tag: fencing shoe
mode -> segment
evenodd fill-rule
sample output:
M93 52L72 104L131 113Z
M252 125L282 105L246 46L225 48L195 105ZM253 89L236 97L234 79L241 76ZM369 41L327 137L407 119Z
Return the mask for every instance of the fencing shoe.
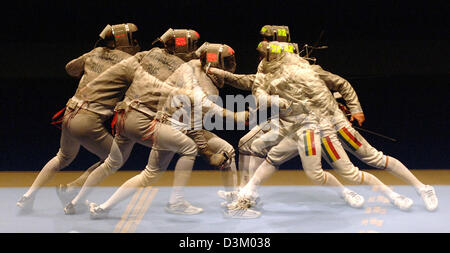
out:
M438 199L436 195L435 191L433 187L429 185L426 185L418 191L425 204L426 209L429 211L434 211L438 206Z
M399 195L392 198L393 204L399 208L401 210L406 211L410 209L413 204L413 202L411 199L399 194Z
M74 205L70 202L69 202L64 209L64 213L67 215L71 215L76 213L76 210Z
M250 199L245 198L241 198L226 206L229 209L224 212L225 217L229 218L240 219L252 219L260 217L261 213L261 212L250 209L251 203Z
M169 203L166 205L165 210L170 213L174 214L193 215L201 213L203 210L202 208L196 207L192 205L192 204L185 200L180 200L173 204Z
M355 192L348 189L346 189L342 192L342 196L347 204L354 208L361 208L364 204L365 201L364 200L363 196L360 195Z
M78 191L74 189L70 190L69 189L67 186L67 185L60 184L60 185L56 187L56 191L57 195L63 206L64 207L66 207L75 197L78 193Z
M33 207L34 201L34 197L30 197L22 196L18 201L16 204L21 210L21 211L26 212L31 211Z
M106 210L99 207L96 203L92 202L90 202L86 201L88 205L90 214L90 218L93 219L102 219L107 217L109 212L109 211Z

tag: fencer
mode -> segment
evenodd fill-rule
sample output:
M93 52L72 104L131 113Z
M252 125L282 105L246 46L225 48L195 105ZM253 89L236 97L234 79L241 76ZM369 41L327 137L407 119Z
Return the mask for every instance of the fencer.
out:
M139 51L140 47L135 35L138 30L137 25L130 23L125 24L107 25L99 35L99 39L96 44L94 49L71 61L66 66L66 71L69 75L80 79L77 89L73 97L68 100L66 107L54 116L55 123L62 123L61 128L60 148L56 156L51 159L42 169L27 192L17 201L17 206L22 210L31 210L34 202L35 196L39 189L51 180L56 172L69 165L74 159L78 153L80 145L104 161L109 153L113 138L103 124L113 113L111 109L98 101L88 101L84 98L90 91L86 90L87 84L109 68L122 60L130 57ZM98 162L91 166L79 179L72 182L71 186L81 186L91 171L101 164ZM96 93L101 93L101 90L97 90ZM94 96L97 94L89 94Z
M70 193L77 191L70 189L61 189L59 195L69 200L64 210L66 214L75 214L76 206L83 202L92 189L107 177L119 170L128 159L134 144L138 143L147 147L152 147L154 143L151 137L155 124L154 119L160 104L165 100L158 87L149 82L148 74L163 82L184 63L196 57L194 53L197 49L200 36L197 31L189 29L173 29L169 28L165 33L155 40L153 44L161 47L155 47L148 51L144 51L137 54L132 59L120 63L95 82L112 82L116 83L123 82L127 83L129 87L125 94L124 100L118 103L115 108L116 114L113 122L115 134L110 153L105 162L92 172L81 189L75 197ZM175 133L173 139L185 144L179 146L179 150L173 150L183 156L189 157L197 154L197 150L190 146L191 142L187 141L180 141L186 136ZM186 205L187 201L184 201L186 212L201 211L191 205ZM148 166L161 166L154 164L157 160L152 160ZM162 168L168 165L162 164Z
M174 148L177 148L183 143L170 137L176 133L182 135L190 129L191 121L184 122L188 117L181 117L176 113L180 111L176 105L174 108L173 104L176 99L168 98L155 117L153 131L149 133L148 137L154 139L153 147L150 154L149 161L155 160L161 162L156 166L147 166L143 172L124 183L107 201L102 204L90 203L91 218L103 218L118 203L129 196L138 188L152 185L159 177L165 169L172 158L174 154ZM208 95L218 95L218 91L217 86L221 87L221 83L215 83L216 80L210 78L205 71L205 66L215 62L221 67L228 70L233 70L235 67L234 52L228 45L214 44L207 43L198 49L200 57L200 60L192 60L179 67L166 81L176 87L188 90L193 90L196 95L194 101L199 101L201 113L200 120L203 120L203 114L211 111L215 114L233 119L243 118L242 117L217 105L207 98ZM175 169L184 172L184 176L179 177L179 182L174 182L174 190L181 191L186 184L190 176L195 159L195 154L186 158L183 162L182 168L177 168L180 163L180 158ZM217 147L216 153L225 152L229 154L234 151L233 147L225 141L212 134L204 133L208 145L213 150ZM165 210L175 213L194 214L202 212L197 210L186 211L186 204L177 200L175 195L174 204L170 200ZM196 149L196 144L189 138L184 140ZM186 112L191 112L196 110L191 108Z

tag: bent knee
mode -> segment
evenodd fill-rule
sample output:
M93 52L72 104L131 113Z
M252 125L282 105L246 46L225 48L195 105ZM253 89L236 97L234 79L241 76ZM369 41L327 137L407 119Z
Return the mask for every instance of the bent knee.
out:
M183 158L184 159L188 159L194 161L196 160L196 155L184 155L179 158L179 159Z
M340 173L341 176L347 181L353 184L361 184L363 180L362 179L362 175L361 171L357 170L355 170L350 173L342 174Z
M266 158L267 161L271 164L277 167L284 163L287 160L283 158L285 157L271 155L270 151Z
M380 151L378 151L368 155L364 155L361 157L360 157L363 162L371 166L372 167L379 169L384 169L386 165L386 156Z
M103 177L107 177L115 173L116 171L117 170L113 170L105 163L102 164L93 171L97 171L102 174Z
M359 168L353 165L353 164L350 160L342 159L332 163L331 164L331 165L338 173L345 180L353 184L360 184L361 182L361 174Z
M66 167L75 159L75 155L69 155L62 153L64 152L59 151L56 156L57 161L58 159L59 166L57 167L62 168Z
M176 145L175 146L174 152L176 149L176 153L183 156L196 156L198 152L198 148L195 142L191 139L187 137L185 139Z
M308 178L314 183L318 185L323 185L326 181L326 176L323 170L305 170L305 172Z
M265 157L267 155L266 150L264 146L264 145L263 141L257 140L251 144L251 152L257 156L261 157Z
M107 168L112 172L110 173L114 173L122 167L124 163L123 159L112 159L109 155L108 157L104 163Z
M145 169L140 173L141 183L144 187L152 185L152 184L160 178L162 174L162 170L158 168L153 168L147 165Z
M198 149L196 145L195 144L193 145L186 146L182 148L179 154L183 156L191 157L195 157L198 153Z

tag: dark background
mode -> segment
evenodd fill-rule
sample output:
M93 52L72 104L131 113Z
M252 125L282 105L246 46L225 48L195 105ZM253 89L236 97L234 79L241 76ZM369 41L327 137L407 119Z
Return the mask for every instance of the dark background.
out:
M411 169L449 169L449 89L450 66L448 62L450 42L448 14L450 10L448 1L240 1L187 1L90 1L21 1L7 5L3 8L0 38L0 108L2 119L0 126L0 170L39 170L58 151L60 134L58 129L49 124L52 115L64 106L67 100L75 92L78 82L65 73L64 67L67 62L92 49L98 35L106 24L132 22L138 25L143 49L148 50L151 42L169 28L191 28L199 31L202 41L227 44L235 49L238 63L236 73L254 73L257 65L255 49L259 41L258 31L265 24L289 25L293 42L315 44L323 30L323 35L319 45L327 45L329 49L313 53L322 67L349 80L357 91L366 116L365 128L398 139L396 143L361 132L371 144L385 153L396 157ZM148 155L148 149L136 145L130 158L122 170L139 170L144 168ZM77 158L66 170L83 170L98 159L82 148ZM239 139L247 131L217 131L219 135L236 147ZM295 169L299 167L299 158L294 158L280 169ZM246 94L232 88L224 88L223 94ZM209 169L200 158L196 164L196 169ZM355 160L359 168L370 168Z

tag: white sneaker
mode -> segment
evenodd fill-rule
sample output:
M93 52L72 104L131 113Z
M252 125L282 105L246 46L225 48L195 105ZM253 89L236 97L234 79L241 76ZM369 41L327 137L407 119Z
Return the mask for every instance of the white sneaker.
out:
M354 208L361 208L364 204L365 201L363 197L355 192L348 189L347 189L342 192L343 195L342 196L347 204Z
M250 209L251 203L250 199L242 198L238 200L237 200L232 203L227 205L228 211L227 209L224 213L225 217L239 219L251 219L260 217L261 213L261 212Z
M64 207L66 207L75 197L78 193L78 191L74 189L70 190L69 191L67 185L60 184L60 185L56 187L56 192L59 199L63 206Z
M258 197L254 200L250 200L249 207L250 209L250 207L258 209L261 209L263 205L263 204L259 197ZM223 208L227 208L228 210L228 205L229 205L234 202L223 201L220 205Z
M84 205L80 203L78 203L74 205L71 200L64 208L64 213L67 215L72 215L76 213L83 213L86 211L86 207L90 208L89 207L90 203L93 203L86 200L84 203Z
M223 190L219 190L217 193L219 197L230 203L236 200L237 199L238 191L230 191L228 192Z
M400 209L404 211L406 211L410 209L413 204L413 201L409 198L406 197L402 195L398 195L392 199L394 205L398 207Z
M252 200L251 202L250 198L241 197L239 198L231 203L230 202L227 206L227 210L228 209L232 210L230 209L243 208L250 208L252 203Z
M76 210L74 205L70 202L69 202L64 209L64 213L67 215L72 215L76 213Z
M436 195L435 191L433 187L429 185L426 185L426 186L419 190L418 194L419 193L425 204L426 209L429 211L434 211L438 206L438 199Z
M32 210L34 202L34 197L28 197L22 196L18 201L16 204L22 211L27 212Z
M89 207L90 214L90 218L93 219L102 219L107 217L109 212L110 211L101 208L95 203L94 202L90 202L86 201Z
M237 200L238 198L239 191L232 191L228 192L221 190L220 189L217 193L222 199L226 200L227 203L223 202L221 204L222 207L224 207L224 205L229 204ZM259 195L257 192L253 192L251 196L245 198L248 198L250 202L250 207L260 208L264 205L263 204Z
M165 210L170 213L174 214L193 215L203 212L203 209L198 207L193 206L192 204L185 200L182 200L172 204L170 203L169 203L166 205Z

